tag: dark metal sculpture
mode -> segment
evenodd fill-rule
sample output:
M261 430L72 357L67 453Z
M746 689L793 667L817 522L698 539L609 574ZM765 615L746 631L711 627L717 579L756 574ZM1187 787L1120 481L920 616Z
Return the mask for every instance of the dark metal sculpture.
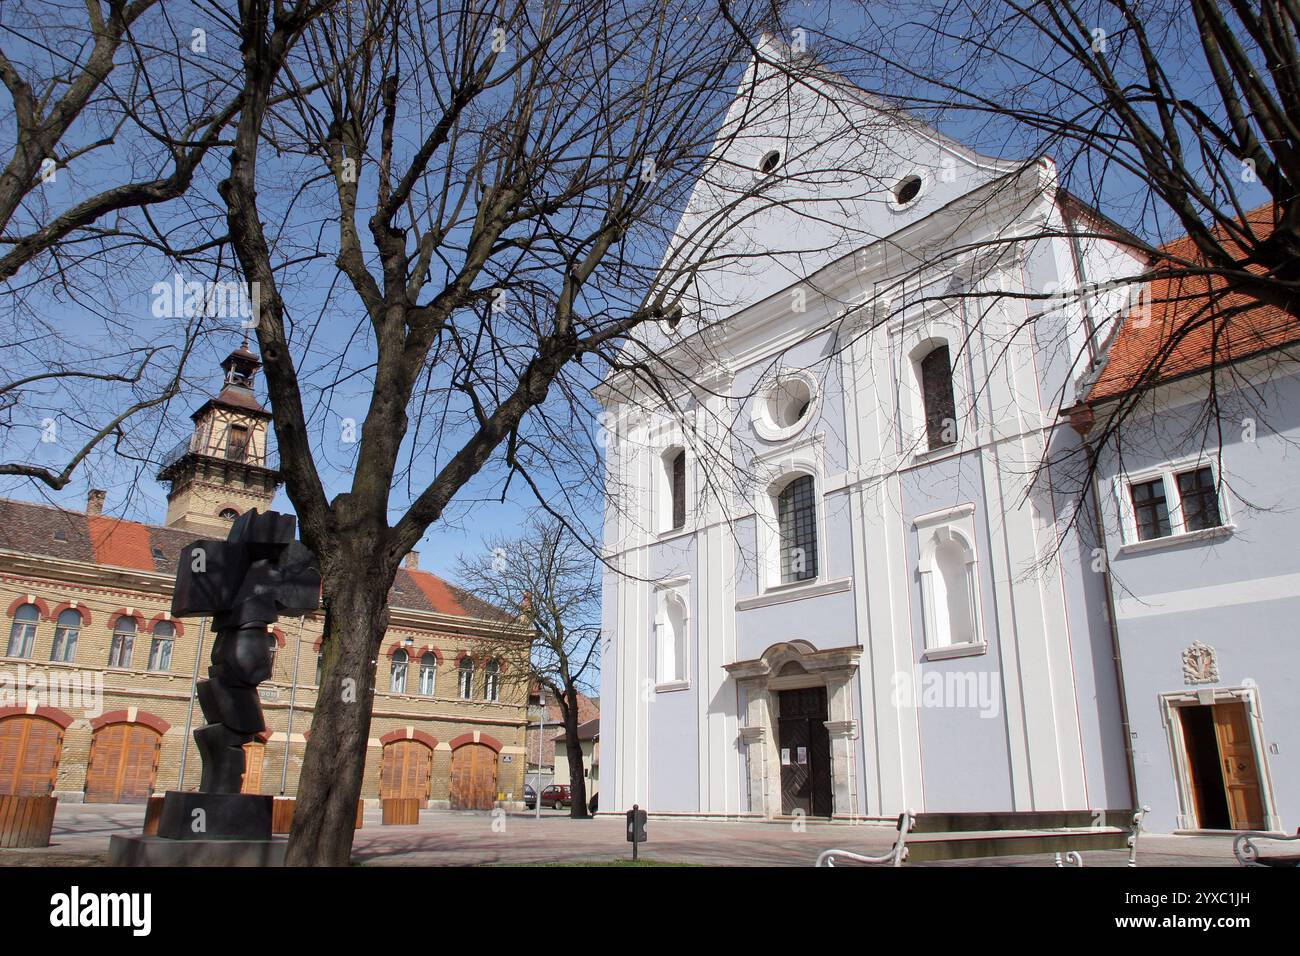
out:
M269 627L281 613L302 614L318 609L321 581L314 554L295 538L296 517L275 512L258 513L254 508L236 519L225 541L197 540L181 552L171 613L178 617L211 615L216 634L207 680L198 682L197 697L207 723L193 732L203 765L200 789L202 793L239 793L245 766L244 746L266 728L257 686L270 675Z

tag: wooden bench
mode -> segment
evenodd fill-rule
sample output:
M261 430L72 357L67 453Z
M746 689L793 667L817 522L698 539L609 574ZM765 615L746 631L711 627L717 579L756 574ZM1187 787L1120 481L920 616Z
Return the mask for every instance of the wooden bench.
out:
M1138 810L1087 810L1024 812L900 813L894 845L890 852L876 858L841 849L826 850L817 857L816 866L834 866L837 859L869 864L900 866L904 863L1055 853L1057 867L1067 862L1082 867L1082 850L1128 849L1128 866L1135 866L1138 837L1146 807Z
M58 798L51 796L23 796L4 794L0 796L0 848L21 848L44 847L49 845Z
M386 798L381 801L383 825L415 825L419 823L419 813L423 805L423 800L416 798Z
M1295 836L1289 836L1275 833L1259 832L1244 833L1236 837L1233 845L1234 855L1241 865L1249 866L1300 867L1300 829ZM1279 852L1260 855L1259 841L1270 841L1284 845Z

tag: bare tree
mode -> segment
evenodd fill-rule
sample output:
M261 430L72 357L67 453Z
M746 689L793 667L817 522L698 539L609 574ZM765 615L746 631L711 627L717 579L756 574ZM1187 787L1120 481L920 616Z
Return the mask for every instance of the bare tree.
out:
M737 223L723 211L698 219L687 253L661 267L687 199L714 149L750 51L729 24L681 0L628 4L577 2L459 4L361 0L318 12L310 4L241 3L241 108L227 178L220 184L232 246L245 279L260 291L259 340L286 486L307 543L320 556L327 618L322 686L304 762L288 862L341 865L348 861L365 757L377 651L387 623L387 593L402 558L470 483L506 485L515 476L544 497L564 449L594 448L595 437L582 420L590 390L621 357L629 333L680 317L684 295L705 269L755 253L721 243ZM731 20L755 35L771 13L768 4L729 5ZM752 200L774 187L750 168L732 170L737 196ZM347 490L331 498L326 490L333 449L350 458L336 473ZM354 392L364 419L354 423L332 408ZM313 336L337 332L325 359L312 355ZM277 96L314 82L320 89L275 106ZM289 41L300 28L307 32L298 50Z
M516 536L498 535L484 540L481 554L460 557L457 576L461 584L481 600L502 609L533 629L532 649L519 645L519 651L505 659L505 679L539 685L552 693L560 708L569 768L572 818L587 818L588 806L582 748L579 736L579 695L592 693L599 662L601 590L597 564L586 543L561 520L536 512ZM483 652L500 654L500 644L494 644Z
M1270 315L1300 315L1300 16L1290 0L1219 3L1203 0L1170 6L1122 0L1067 0L1048 4L1018 0L936 1L928 3L873 4L873 15L858 28L832 33L810 26L824 59L867 88L880 90L897 103L955 131L969 144L1025 157L1052 156L1073 208L1107 213L1067 217L1064 229L1042 232L1078 242L1105 237L1129 244L1147 263L1127 280L1134 294L1124 301L1124 312L1141 322L1154 312L1170 322L1092 438L1100 446L1116 440L1121 425L1151 387L1165 378L1179 350L1203 336L1212 342L1205 428L1216 428L1221 419L1215 377L1231 382L1231 363L1256 347L1273 349L1281 338ZM1073 297L1092 322L1106 291L1084 287ZM1035 290L1042 311L1061 304L1060 290ZM1097 356L1091 352L1073 357L1077 372L1086 375ZM1138 290L1162 298L1139 303Z
M239 106L239 90L226 70L218 43L222 12L192 7L175 23L155 0L97 0L81 3L12 4L0 11L0 79L9 95L0 115L0 276L4 291L0 352L5 370L0 385L0 475L21 477L57 492L101 445L144 464L152 454L166 404L180 392L186 361L201 337L221 324L198 309L143 328L149 302L140 294L174 269L199 268L215 277L233 264L220 258L223 237L217 206L199 199L184 202Z

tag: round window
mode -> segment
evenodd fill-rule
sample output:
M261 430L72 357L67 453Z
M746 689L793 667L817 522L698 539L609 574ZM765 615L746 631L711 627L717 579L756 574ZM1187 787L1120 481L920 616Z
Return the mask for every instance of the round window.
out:
M232 521L239 517L238 511L227 507L220 512L219 517L223 519Z
M763 174L771 174L780 165L781 159L781 154L779 150L769 150L762 158L759 163L758 169Z
M782 377L761 394L756 403L754 421L760 436L767 440L777 441L790 437L802 429L811 418L816 398L815 387L811 377L804 374L790 374Z
M920 192L923 184L920 176L914 175L909 175L897 183L893 191L894 199L897 205L904 206L916 199Z
M804 380L796 378L778 383L771 391L768 398L769 415L773 423L780 428L788 428L797 424L808 414L812 399L811 389Z

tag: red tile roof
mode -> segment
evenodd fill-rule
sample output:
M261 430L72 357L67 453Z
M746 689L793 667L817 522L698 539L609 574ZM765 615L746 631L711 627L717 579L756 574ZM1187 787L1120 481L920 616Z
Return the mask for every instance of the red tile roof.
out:
M1091 403L1115 398L1133 389L1180 377L1300 341L1300 317L1275 306L1259 303L1244 292L1228 291L1226 281L1219 275L1191 275L1184 273L1151 281L1145 289L1148 308L1126 316L1109 348L1104 367L1086 398ZM1205 261L1190 237L1183 237L1160 248L1173 260L1194 263ZM1259 241L1266 239L1273 229L1273 207L1271 203L1245 215ZM1248 264L1249 272L1263 272L1264 268Z
M91 515L32 503L0 498L0 549L112 567L174 575L181 550L204 532L144 524L101 515ZM509 615L427 572L400 568L388 599L394 608L505 622L513 620Z
M123 521L101 515L85 517L95 564L149 571L156 571L148 527L134 522Z

